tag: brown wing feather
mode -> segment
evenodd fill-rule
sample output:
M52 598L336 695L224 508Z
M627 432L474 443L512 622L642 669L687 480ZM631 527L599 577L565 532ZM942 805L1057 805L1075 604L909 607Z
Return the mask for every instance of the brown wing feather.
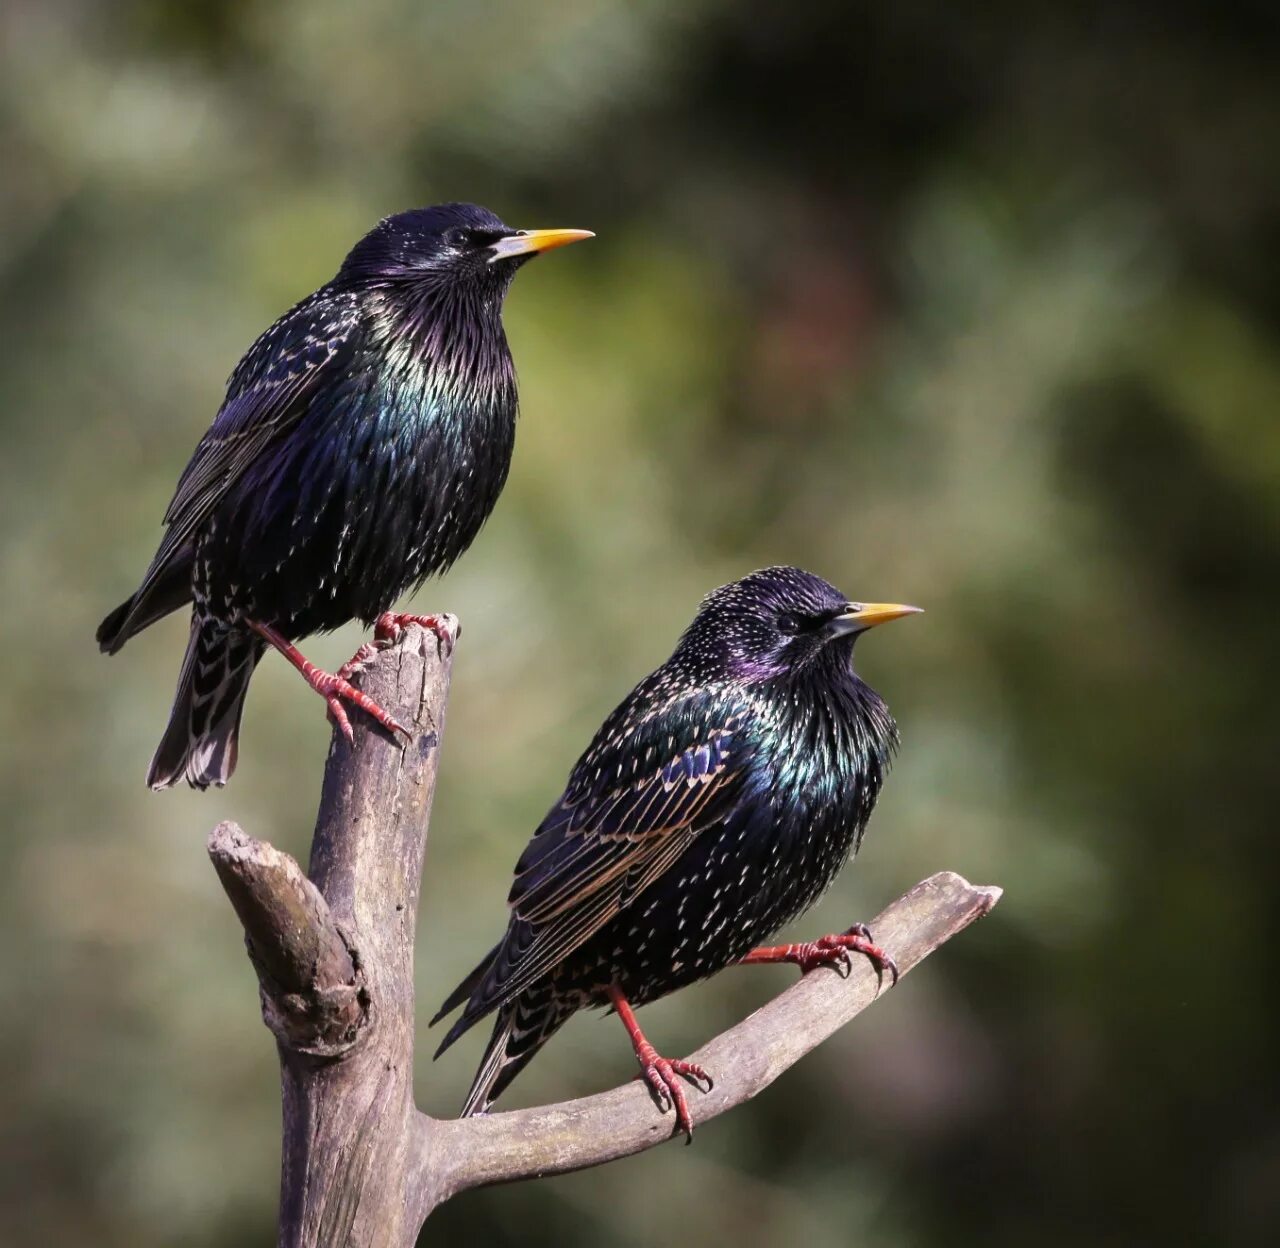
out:
M595 744L579 763L562 798L549 813L518 863L509 901L512 912L506 935L493 954L463 1013L444 1040L441 1051L480 1018L527 989L627 907L678 860L700 830L722 820L734 806L745 775L745 751L732 748L743 732L739 707L708 705L695 715L686 703L675 703L625 733L612 733L607 722ZM645 763L639 778L623 782L620 777L638 763ZM605 776L614 780L608 788L600 782Z

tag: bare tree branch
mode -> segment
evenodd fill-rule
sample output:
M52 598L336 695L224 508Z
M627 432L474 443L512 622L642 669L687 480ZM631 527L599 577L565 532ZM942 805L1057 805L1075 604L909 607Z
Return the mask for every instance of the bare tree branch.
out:
M208 841L208 853L246 933L246 947L259 978L264 1020L283 1046L314 1056L336 1057L351 1046L366 1018L366 996L351 954L323 898L292 857L244 834L235 823L224 822L215 828Z
M415 626L373 660L355 682L412 731L408 743L396 742L364 716L353 716L355 747L334 732L307 878L292 858L226 823L210 836L209 854L242 925L260 985L265 1020L279 1041L284 1119L279 1244L291 1248L338 1245L410 1248L430 1210L452 1195L472 1187L579 1169L634 1153L671 1137L673 1127L639 1082L563 1104L458 1121L436 1121L417 1110L413 1100L414 1022L413 954L422 870L449 685L450 646L442 654L433 635ZM827 971L814 972L693 1056L717 1077L713 1092L690 1097L696 1122L706 1121L749 1098L875 999L876 979L860 960L847 980ZM949 872L920 883L875 920L875 934L905 972L996 903L999 889L974 887Z
M353 713L354 747L335 731L328 757L307 882L288 856L225 828L210 840L216 867L246 930L251 955L264 985L264 1000L278 1001L277 987L328 986L336 933L349 955L361 1002L362 1022L344 1049L320 1055L292 1043L288 1029L276 1029L282 1071L283 1135L279 1245L300 1248L304 1245L411 1245L432 1203L420 1151L415 1147L417 1111L412 1096L414 1029L413 957L420 884L449 683L451 663L432 634L414 625L405 631L396 645L380 653L354 681L411 731L409 742L393 738L365 716Z
M433 1137L429 1146L444 1160L439 1177L447 1195L481 1185L577 1170L633 1154L673 1138L673 1116L660 1114L643 1083L634 1081L605 1093L556 1105L447 1122L419 1123L420 1131ZM867 960L857 959L847 980L832 971L811 972L742 1022L698 1050L691 1058L711 1071L716 1083L711 1093L689 1095L695 1123L702 1123L755 1096L794 1063L877 999L877 977ZM953 872L943 872L926 879L881 913L871 925L876 938L894 957L902 975L996 904L1002 891L993 887L975 887Z

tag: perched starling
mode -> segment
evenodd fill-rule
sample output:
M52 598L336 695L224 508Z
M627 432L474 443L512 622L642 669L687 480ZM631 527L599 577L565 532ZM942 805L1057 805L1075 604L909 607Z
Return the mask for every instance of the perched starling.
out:
M710 1082L706 1072L690 1063L662 1058L642 1035L632 1009L741 962L793 962L806 971L821 964L847 968L850 949L897 973L862 925L803 945L756 947L819 898L860 842L898 740L886 703L851 670L854 641L868 627L918 611L911 606L853 603L822 579L795 568L774 566L710 593L669 660L639 684L605 722L516 865L509 925L500 942L446 1000L436 1019L466 1003L436 1056L485 1015L498 1011L493 1033L462 1113L483 1113L571 1014L581 1008L612 1005L626 1026L642 1071L663 1110L675 1107L678 1130L692 1131L681 1075Z
M168 726L151 764L147 783L159 790L184 779L196 788L225 783L235 767L238 730L250 676L268 645L280 650L326 700L332 718L351 736L343 699L359 706L392 730L400 725L345 679L368 646L335 675L319 670L296 650L295 640L359 619L387 641L410 619L435 628L435 618L393 615L395 599L448 567L467 549L490 514L508 476L518 407L515 374L501 320L502 303L517 268L537 253L592 236L581 230L515 231L487 210L470 204L447 204L388 217L355 245L334 278L283 315L255 342L231 375L222 407L183 473L164 519L168 528L137 592L104 620L96 636L102 650L115 654L134 633L193 601L190 637Z

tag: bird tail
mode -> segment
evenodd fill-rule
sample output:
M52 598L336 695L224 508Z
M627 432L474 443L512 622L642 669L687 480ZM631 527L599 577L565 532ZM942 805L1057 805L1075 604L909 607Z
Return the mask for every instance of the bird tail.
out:
M256 638L234 633L215 622L193 613L190 636L168 725L152 760L147 778L148 786L158 790L168 788L182 780L199 789L225 784L234 770L237 758L238 735L248 683L265 647Z
M502 948L502 942L498 943L450 994L427 1025L433 1026L458 1007L468 1000L483 980ZM451 1030L434 1056L438 1057L463 1032Z
M101 650L109 654L117 653L128 639L171 612L183 606L191 600L192 553L184 546L157 576L149 574L138 591L109 614L97 628L96 640Z
M571 1015L574 1010L554 994L549 983L544 982L500 1007L491 1037L461 1112L462 1118L485 1112Z

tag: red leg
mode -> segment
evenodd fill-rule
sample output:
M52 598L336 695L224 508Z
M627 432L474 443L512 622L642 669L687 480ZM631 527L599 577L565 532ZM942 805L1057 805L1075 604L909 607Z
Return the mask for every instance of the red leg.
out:
M404 628L411 624L416 624L432 632L436 636L440 654L445 655L450 653L456 640L461 634L461 626L457 619L447 614L435 615L423 615L389 612L385 612L375 620L375 641L385 645L395 642Z
M889 972L892 984L896 984L899 974L895 962L882 947L873 943L869 929L863 924L856 924L843 933L823 936L814 941L754 949L741 960L741 964L789 962L798 965L804 974L820 966L829 966L846 976L852 969L849 951L861 953L871 960L881 981L885 971Z
M692 1142L693 1127L684 1086L680 1080L681 1075L695 1082L705 1080L709 1092L713 1086L713 1079L701 1066L684 1060L662 1058L643 1035L632 1008L620 988L613 984L608 991L610 1000L627 1031L641 1069L641 1075L652 1091L662 1112L674 1107L677 1120L677 1129L685 1132L688 1144Z
M350 743L354 743L354 735L345 709L342 703L344 699L359 707L390 731L410 735L404 728L370 697L352 686L346 678L366 647L362 647L355 657L336 674L326 672L314 665L290 642L271 626L247 619L247 625L287 659L301 674L310 686L325 699L330 716Z

